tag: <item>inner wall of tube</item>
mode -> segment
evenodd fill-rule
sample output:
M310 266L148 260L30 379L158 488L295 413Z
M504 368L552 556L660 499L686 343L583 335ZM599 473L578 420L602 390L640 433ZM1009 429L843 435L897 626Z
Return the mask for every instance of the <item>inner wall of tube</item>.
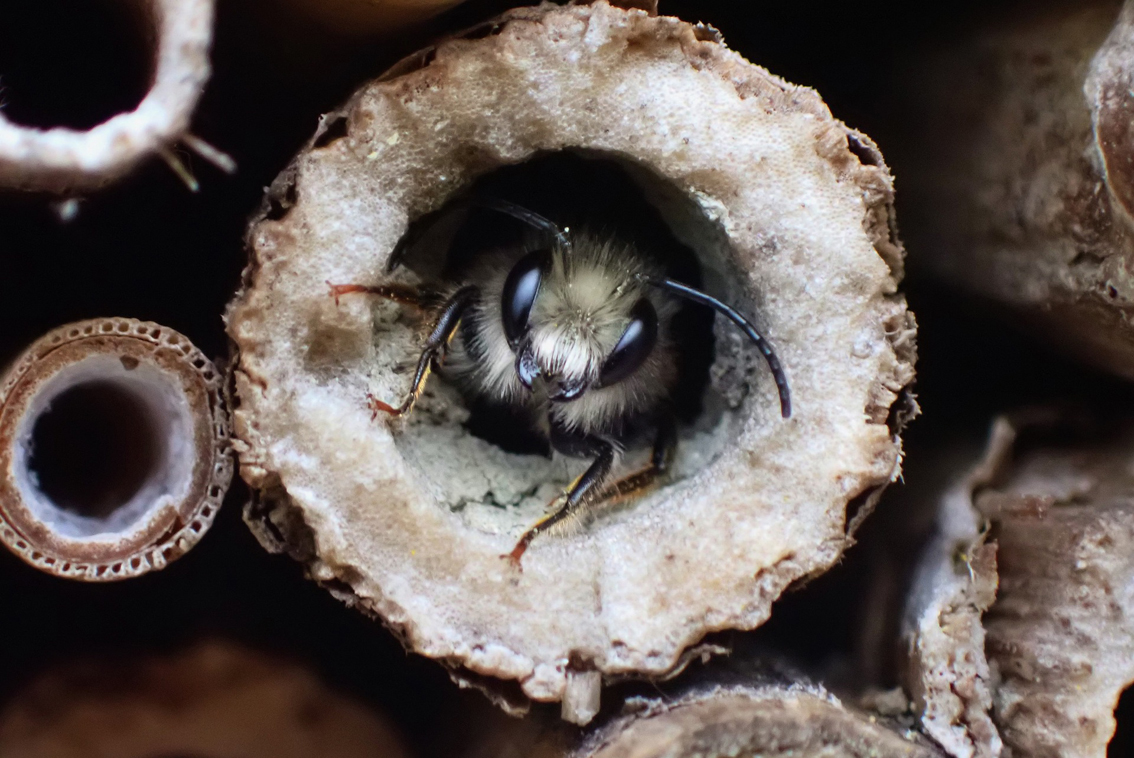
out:
M137 3L118 0L8 0L0 4L0 111L8 120L21 125L45 128L60 126L87 130L119 113L134 110L147 92L153 73L153 36Z
M41 388L21 422L16 453L17 484L31 513L62 537L83 538L126 532L154 509L179 503L187 494L192 472L193 421L188 403L170 376L131 357L94 356L62 369Z
M552 219L561 226L624 239L654 257L669 276L701 288L752 314L754 305L741 295L743 277L732 261L727 236L683 193L651 172L624 159L603 155L564 152L539 156L523 164L502 168L482 178L461 194L509 200ZM547 503L587 467L589 461L549 455L547 443L522 417L503 408L471 404L441 377L431 379L425 395L395 437L401 453L426 478L436 499L461 515L467 525L495 534L529 524L543 514ZM674 398L679 424L679 442L670 483L688 477L720 457L739 431L739 411L754 382L771 381L758 352L704 306L684 308L674 325L684 361ZM443 209L414 223L423 225L424 235L407 254L404 266L423 281L459 281L460 271L484 251L507 245L533 244L532 230L508 217L484 210L452 214ZM613 477L628 474L647 462L653 434L648 430L630 443ZM406 318L400 309L386 307L377 318L380 331ZM778 404L767 411L778 415Z

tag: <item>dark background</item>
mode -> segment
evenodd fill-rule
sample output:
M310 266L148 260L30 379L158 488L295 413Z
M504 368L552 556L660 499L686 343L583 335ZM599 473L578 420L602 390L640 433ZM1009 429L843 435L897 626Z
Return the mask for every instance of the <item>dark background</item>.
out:
M421 27L376 42L335 38L269 0L220 0L211 79L193 119L193 132L236 158L240 172L230 177L182 151L202 190L193 195L159 159L152 160L130 177L82 200L77 218L63 224L48 197L0 193L0 364L51 327L82 318L117 315L157 321L183 332L208 354L222 359L228 349L221 317L243 267L242 233L266 186L312 133L319 115L344 100L355 87L444 30L459 29L507 8L510 2L474 0ZM380 705L394 718L420 756L453 756L464 735L445 714L488 710L481 695L458 691L438 665L405 652L381 626L342 605L304 578L298 565L262 551L239 518L247 490L237 481L210 534L191 553L164 571L119 584L87 585L49 578L0 550L0 605L3 621L0 655L0 700L17 696L20 687L48 667L90 657L172 649L205 635L220 634L309 662L336 686ZM1126 386L1066 362L960 297L923 279L917 263L918 229L902 228L911 263L906 293L920 324L917 393L925 414L907 432L906 486L891 489L843 564L808 587L785 596L768 626L749 635L723 635L722 640L742 647L771 645L786 650L806 668L835 677L854 677L853 654L861 651L864 615L878 611L866 592L868 578L895 569L880 554L911 555L916 546L896 515L919 485L933 482L935 451L959 442L978 443L995 412L1038 401L1093 398L1114 406L1130 404ZM903 164L920 146L907 141L916 115L903 104L901 74L921 52L982 23L1033 11L1036 4L981 0L934 3L739 2L668 0L661 12L713 24L735 50L786 79L817 88L836 116L876 139L896 175L901 222ZM143 36L115 0L0 0L0 102L8 118L27 125L88 127L137 103L147 87L149 52ZM880 685L894 684L894 668L886 660L864 672Z

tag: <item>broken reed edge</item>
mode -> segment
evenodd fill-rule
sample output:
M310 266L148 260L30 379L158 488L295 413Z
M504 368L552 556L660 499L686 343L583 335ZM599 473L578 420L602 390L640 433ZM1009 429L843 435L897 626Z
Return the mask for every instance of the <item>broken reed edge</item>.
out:
M173 156L171 149L185 136L194 109L210 74L209 54L214 16L214 0L146 0L138 5L138 11L145 14L156 39L153 48L154 73L150 89L135 109L115 116L85 132L63 127L44 129L17 125L6 119L0 109L0 187L64 194L90 191L121 177L151 155Z
M1116 727L1115 712L1121 693L1134 682L1134 504L1129 496L1134 484L1130 463L1134 448L1134 427L1128 418L1117 420L1101 415L1098 423L1062 413L1046 419L1009 418L1018 436L1016 459L1002 471L995 484L976 494L975 506L989 522L998 546L999 587L996 600L984 616L987 655L999 672L991 711L1005 745L1016 755L1059 755L1068 758L1105 758ZM1034 446L1024 447L1032 435L1039 440ZM1041 436L1053 430L1056 441Z
M1088 364L1134 380L1134 331L1129 318L1134 302L1134 166L1134 2L1095 1L1050 5L1037 14L1016 14L987 27L907 66L909 102L924 116L911 120L921 132L906 136L907 169L905 230L923 253L917 260L938 277L977 295L1054 346Z
M530 699L563 702L563 715L580 722L594 714L602 682L621 677L664 677L682 664L684 652L711 630L758 627L783 589L823 572L835 562L900 466L900 430L916 408L906 388L912 380L916 327L897 288L904 252L894 233L891 177L872 141L834 119L813 91L788 84L723 48L714 29L600 4L521 8L406 59L325 118L306 148L274 182L247 236L251 262L227 318L234 349L235 423L242 474L257 492L245 518L267 549L292 554L337 597L384 621L410 650L442 661L459 681L487 689L516 711ZM714 395L724 407L715 427L682 442L676 466L681 479L573 537L549 537L532 544L519 574L500 557L544 510L543 495L512 497L557 477L540 458L507 454L464 430L462 400L436 380L406 424L372 420L365 396L396 397L406 384L398 369L417 341L397 309L347 297L336 307L325 281L379 283L388 256L411 221L437 209L481 176L544 154L567 151L618 164L662 212L678 240L695 250L718 292L760 319L786 366L798 404L790 422L778 418L771 381L726 326L718 326ZM489 507L497 492L514 507Z
M172 654L117 657L112 661L79 661L44 673L6 700L0 711L0 754L25 758L88 758L93 755L138 756L191 756L205 758L239 755L245 758L402 758L409 756L390 722L372 708L332 690L306 667L225 641L209 639Z
M223 375L187 338L167 326L124 318L107 318L78 322L53 329L26 349L0 377L0 541L25 562L55 576L96 582L126 579L160 569L190 550L211 526L232 478L231 423L222 392ZM50 412L50 404L72 389L95 385L114 390L151 426L133 432L153 435L140 441L148 453L157 453L129 498L106 513L83 514L55 501L39 487L38 473L31 469L32 437L37 422Z
M907 656L902 676L921 720L921 728L953 758L994 758L1002 752L1002 741L990 714L995 677L985 653L986 636L982 618L994 601L997 587L997 543L988 541L987 525L972 503L974 492L990 484L1006 465L1015 439L1015 431L1005 419L996 419L983 457L940 495L933 534L922 549L902 618L901 637Z
M936 564L937 583L915 583L910 616L920 619L916 644L911 647L911 690L920 691L925 729L956 758L986 758L1011 749L1013 755L1058 755L1070 758L1104 758L1116 726L1114 710L1122 693L1134 680L1134 509L1129 496L1134 480L1128 465L1134 446L1134 428L1128 419L1101 424L1057 410L1040 409L995 420L984 460L942 502L942 522L952 522L954 528L930 543L919 577Z
M503 724L464 758L493 758L500 755L522 755L531 758L670 758L677 755L716 758L756 755L772 758L819 754L831 758L941 758L941 754L920 734L908 732L873 715L849 708L819 686L804 682L768 684L699 685L676 697L633 697L623 703L623 713L604 724L582 732L537 723L532 719L512 725Z

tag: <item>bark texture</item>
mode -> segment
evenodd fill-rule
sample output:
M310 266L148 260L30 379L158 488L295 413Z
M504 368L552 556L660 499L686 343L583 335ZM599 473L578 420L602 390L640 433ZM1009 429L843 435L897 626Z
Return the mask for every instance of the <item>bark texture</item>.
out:
M1012 755L1103 758L1115 729L1114 712L1122 691L1134 681L1134 504L1130 496L1134 483L1129 464L1134 453L1134 438L1128 425L1120 437L1102 442L1088 440L1075 444L1052 444L1021 455L1004 477L976 497L977 508L990 521L999 546L1000 585L996 601L985 616L988 657L999 670L1001 679L994 696L993 716Z
M985 631L981 618L995 600L998 579L995 542L986 541L987 527L972 502L974 492L990 483L1002 468L1015 439L1014 429L1003 419L995 424L984 459L963 475L940 497L934 532L921 554L903 619L902 638L907 650L905 679L926 733L955 758L993 758L1001 753L1002 742L990 715L993 689L997 683L985 653Z
M918 698L926 731L953 756L996 755L1003 745L1003 755L1103 758L1115 729L1115 708L1124 689L1134 681L1134 540L1133 474L1134 435L1128 422L1089 425L1061 412L1030 412L996 420L985 458L941 501L940 533L927 547L907 612L907 633L910 644L909 683Z
M1134 379L1134 328L1130 327L1134 297L1134 238L1131 224L1134 178L1130 115L1134 112L1134 5L1094 0L1075 4L1053 4L990 27L912 68L910 100L923 131L909 145L908 226L925 254L919 260L940 277L1010 310L1016 319L1080 360Z

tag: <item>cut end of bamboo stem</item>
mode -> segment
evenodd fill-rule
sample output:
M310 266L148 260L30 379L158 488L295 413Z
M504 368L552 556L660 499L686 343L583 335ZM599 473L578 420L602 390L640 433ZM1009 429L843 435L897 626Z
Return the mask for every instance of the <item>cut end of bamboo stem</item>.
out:
M0 540L28 564L58 576L94 582L131 578L161 568L190 550L211 526L231 479L230 423L221 393L222 375L184 336L165 326L118 317L73 323L51 331L27 349L0 380Z

